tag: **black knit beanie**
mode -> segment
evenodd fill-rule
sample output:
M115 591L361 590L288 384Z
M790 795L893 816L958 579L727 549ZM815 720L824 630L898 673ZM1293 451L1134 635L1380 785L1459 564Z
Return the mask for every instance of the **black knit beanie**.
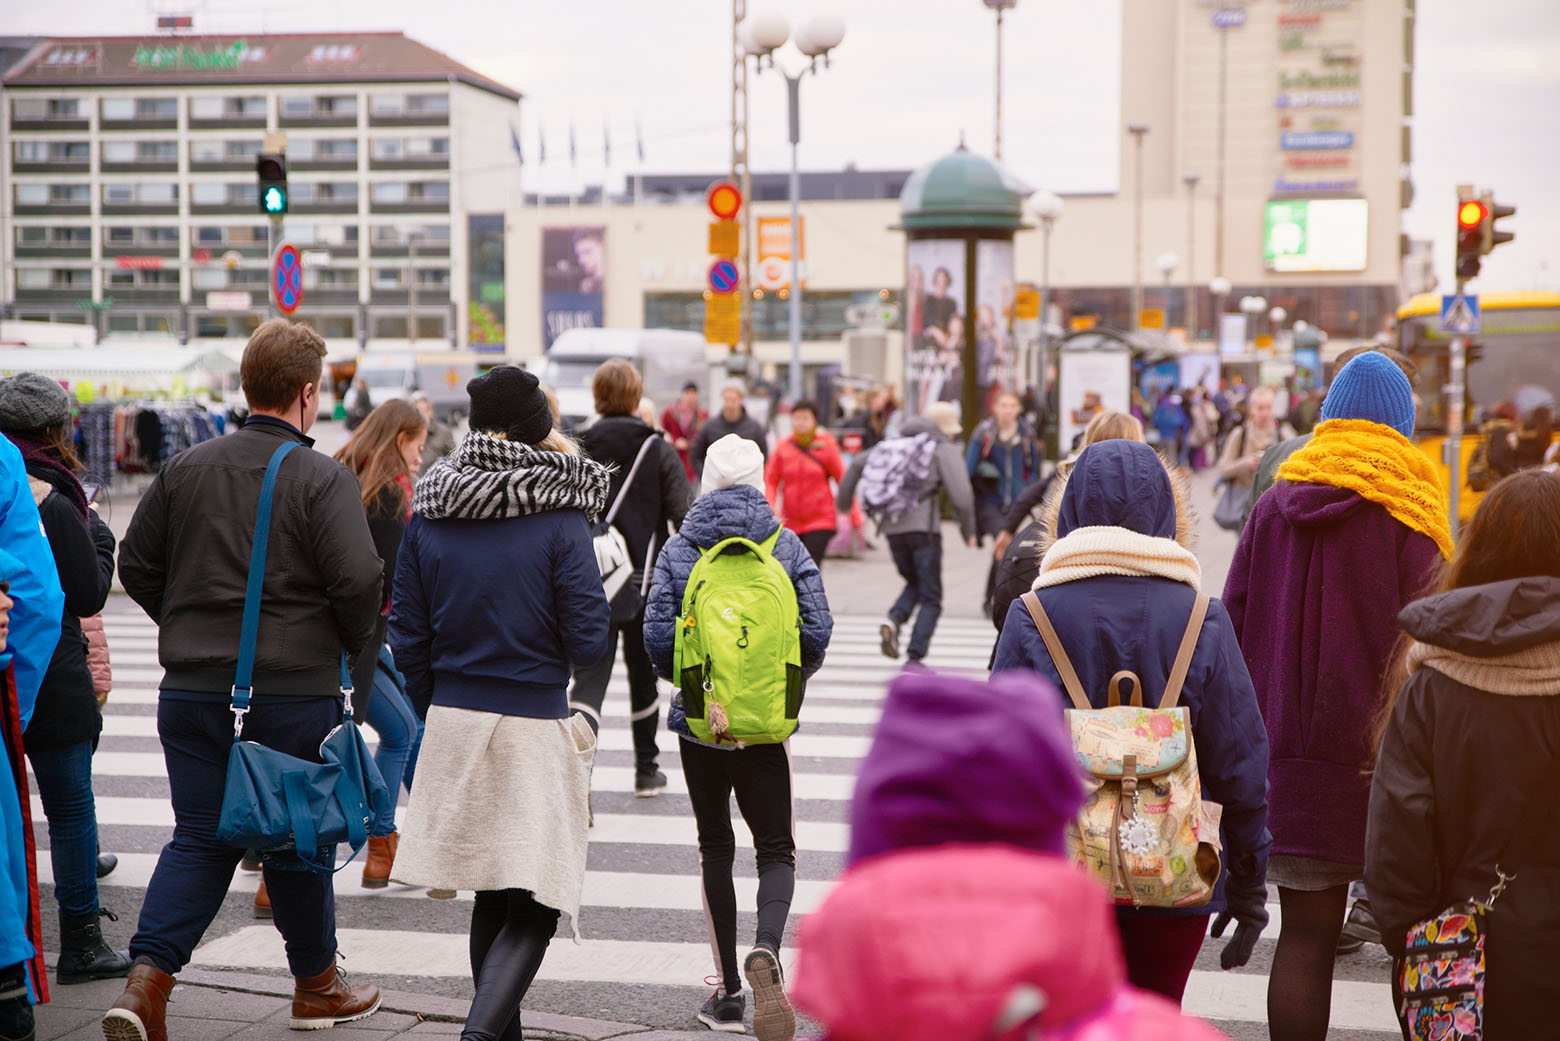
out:
M528 370L505 364L492 369L468 383L467 390L471 403L469 418L471 430L491 433L502 432L511 440L533 445L545 440L553 428L553 421L548 400L540 388L538 378Z

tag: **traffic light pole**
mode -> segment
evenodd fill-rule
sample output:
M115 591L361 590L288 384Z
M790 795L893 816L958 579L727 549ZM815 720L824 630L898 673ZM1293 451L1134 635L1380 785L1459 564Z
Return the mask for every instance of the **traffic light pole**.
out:
M1462 479L1462 454L1461 445L1465 422L1464 414L1467 337L1458 335L1450 340L1449 380L1444 389L1447 433L1445 441L1446 462L1449 470L1449 520L1453 537L1457 535L1459 527L1460 486ZM1462 297L1465 286L1465 280L1457 279L1457 295Z
M276 300L275 271L276 255L283 241L283 216L279 214L271 214L268 221L267 286L268 307L267 312L268 319L281 316Z

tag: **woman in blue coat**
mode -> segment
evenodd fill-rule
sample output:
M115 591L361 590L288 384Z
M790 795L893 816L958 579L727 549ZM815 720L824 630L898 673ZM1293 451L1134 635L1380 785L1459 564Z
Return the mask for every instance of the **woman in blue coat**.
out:
M1105 707L1109 678L1119 670L1132 670L1142 681L1145 703L1155 702L1165 685L1201 584L1200 566L1184 541L1190 528L1163 461L1151 447L1135 441L1109 440L1086 447L1065 479L1052 543L1033 586L1095 707ZM1238 925L1233 939L1220 954L1226 970L1245 964L1267 919L1265 869L1269 837L1266 827L1267 738L1250 680L1226 612L1218 600L1210 600L1180 700L1188 708L1204 797L1223 806L1221 833L1227 870L1208 906L1185 910L1116 908L1130 982L1178 1002L1203 941L1208 914L1218 913L1212 935L1219 936L1232 918ZM1022 601L1012 603L997 646L992 670L1023 669L1037 672L1062 691L1064 683Z

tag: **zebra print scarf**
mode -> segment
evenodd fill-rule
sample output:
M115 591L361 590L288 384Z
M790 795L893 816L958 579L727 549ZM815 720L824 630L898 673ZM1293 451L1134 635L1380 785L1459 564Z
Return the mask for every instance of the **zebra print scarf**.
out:
M454 518L480 520L504 519L559 509L581 509L592 522L605 510L608 488L608 472L602 465L583 457L554 452L473 432L467 435L452 455L436 461L416 484L413 500L413 512L428 519Z

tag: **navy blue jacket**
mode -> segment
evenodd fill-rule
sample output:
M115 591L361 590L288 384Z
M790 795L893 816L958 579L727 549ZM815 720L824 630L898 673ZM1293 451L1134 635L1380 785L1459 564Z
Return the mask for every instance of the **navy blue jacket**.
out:
M1232 886L1252 900L1264 882L1270 837L1267 830L1267 734L1232 624L1221 602L1212 599L1180 698L1189 711L1203 795L1223 806L1224 855ZM1163 690L1197 595L1189 585L1158 577L1103 575L1044 588L1038 595L1094 707L1106 705L1109 676L1122 669L1134 671L1144 686L1145 703L1155 702ZM1081 453L1061 500L1056 535L1060 538L1080 527L1115 526L1167 540L1175 536L1177 517L1173 491L1157 453L1139 442L1105 440ZM1029 669L1048 679L1059 692L1066 688L1023 602L1013 601L996 648L993 670ZM1191 913L1223 910L1223 881L1212 903Z
M687 581L702 552L728 537L739 536L761 543L770 537L780 525L762 491L743 485L711 491L699 497L689 509L678 534L669 541L657 561L645 613L644 632L645 648L658 675L672 679L676 619L680 612ZM809 677L821 667L832 632L833 621L818 568L794 531L782 530L773 553L796 587L801 621L801 658L804 674Z
M397 665L405 675L407 694L422 716L430 704L536 718L567 718L567 688L572 669L594 665L607 655L609 612L585 514L575 510L554 510L500 520L428 519L415 514L408 523L399 554L388 633Z

